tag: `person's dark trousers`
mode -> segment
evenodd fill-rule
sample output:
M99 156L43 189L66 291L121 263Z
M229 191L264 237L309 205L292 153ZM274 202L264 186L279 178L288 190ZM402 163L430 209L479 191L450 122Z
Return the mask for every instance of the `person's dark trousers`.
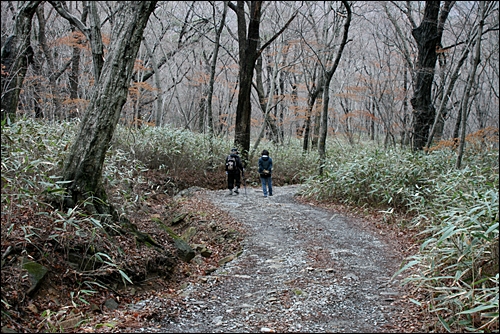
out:
M240 173L228 173L228 179L227 177L228 183L228 188L229 190L233 190L234 187L240 188L241 182L241 180Z
M271 196L273 196L272 185L272 177L270 176L268 177L260 177L262 186L263 193L264 197Z

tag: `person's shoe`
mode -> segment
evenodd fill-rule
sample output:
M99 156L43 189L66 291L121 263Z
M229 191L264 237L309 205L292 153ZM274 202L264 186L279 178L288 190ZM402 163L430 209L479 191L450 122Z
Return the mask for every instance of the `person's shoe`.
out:
M239 190L237 189L233 191L236 193L234 194L239 194Z
M273 196L272 192L271 194L270 192L269 196Z
M227 195L232 195L233 193L233 191L231 190L229 190L229 194Z

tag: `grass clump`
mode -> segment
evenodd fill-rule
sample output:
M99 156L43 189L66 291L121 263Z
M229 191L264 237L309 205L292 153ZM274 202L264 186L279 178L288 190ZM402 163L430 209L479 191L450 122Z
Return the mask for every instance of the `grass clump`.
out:
M129 128L118 126L113 140L113 147L128 153L134 159L141 161L147 168L162 171L168 179L184 183L185 188L196 185L201 185L209 189L217 189L224 188L226 180L225 167L225 159L233 146L233 142L226 138L213 137L207 134L197 133L188 130L172 128L168 126L157 128L153 127ZM257 171L261 149L267 149L273 159L273 183L277 185L301 183L317 171L318 152L302 153L301 141L297 139L290 139L286 145L276 144L264 141L246 163L245 178L250 185L257 186L261 183ZM251 153L254 148L250 148Z
M426 153L399 149L382 149L371 146L354 147L333 147L322 175L312 177L301 188L301 194L322 201L338 202L358 207L366 207L384 212L388 215L399 214L411 217L411 227L420 229L421 250L405 261L405 265L394 276L404 271L412 272L404 282L413 285L428 296L428 300L415 302L431 312L442 326L448 331L498 331L498 184L498 151L476 148L467 150L462 169L455 169L456 154L450 147Z

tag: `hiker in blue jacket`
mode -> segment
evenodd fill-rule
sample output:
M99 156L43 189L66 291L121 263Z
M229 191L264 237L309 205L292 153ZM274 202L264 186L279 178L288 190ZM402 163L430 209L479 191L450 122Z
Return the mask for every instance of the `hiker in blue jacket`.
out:
M259 172L264 197L273 196L272 189L272 172L273 164L272 159L269 155L269 153L267 150L263 150L261 156L258 161L258 174Z
M233 188L235 195L239 194L239 190L241 183L241 176L240 172L244 174L244 168L239 155L237 148L232 148L230 154L226 157L225 164L225 169L227 176L227 181L229 192L228 196L233 194Z

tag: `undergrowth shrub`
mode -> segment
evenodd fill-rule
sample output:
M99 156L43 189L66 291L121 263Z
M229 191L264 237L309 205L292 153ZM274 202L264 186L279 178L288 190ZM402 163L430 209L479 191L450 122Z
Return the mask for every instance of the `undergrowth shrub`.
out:
M192 175L194 180L201 180L207 177L207 173L218 175L224 185L225 181L224 161L233 146L233 141L226 138L213 137L207 134L194 133L188 130L171 128L167 126L161 127L126 128L122 126L118 126L112 143L114 148L129 152L131 157L141 161L147 168L161 170L171 177L180 178ZM246 161L246 177L256 185L260 182L257 172L257 162L263 148L268 149L273 160L274 180L277 184L292 184L301 182L317 171L317 152L302 153L301 142L297 139L292 139L285 145L280 145L264 141L250 161Z
M318 175L319 157L316 150L304 154L300 139L291 139L283 146L263 141L246 168L250 177L256 176L257 160L262 149L268 149L273 160L276 185L302 183L301 194L322 201L331 201L381 210L390 216L391 212L411 215L411 225L422 229L420 252L408 259L397 274L408 271L409 275L405 282L427 292L430 300L415 302L433 313L447 331L498 331L498 153L476 145L465 152L462 169L455 170L455 151L446 147L426 153L417 153L399 149L381 149L374 146L329 145L322 175ZM77 127L76 123L45 124L30 120L20 120L8 128L2 128L1 144L2 236L15 234L29 246L36 239L51 240L67 252L74 241L81 245L98 268L115 271L126 282L129 276L122 270L120 252L113 248L97 218L87 216L77 209L66 211L54 204L64 196L64 183L61 178L62 166ZM157 189L157 185L149 184L146 173L154 170L179 179L188 176L194 180L213 179L216 175L225 183L224 160L233 144L229 140L167 127L146 127L135 129L118 126L104 164L103 177L110 199L123 214L138 209L148 194L144 189ZM43 223L36 226L22 220L25 210L32 210ZM30 255L44 258L50 251L34 248ZM9 301L2 290L2 303L8 305Z
M61 195L63 191L63 184L61 174L62 164L65 158L67 145L72 140L74 133L74 126L69 123L60 123L55 126L49 126L30 120L20 120L9 127L2 127L1 145L2 163L1 169L2 191L2 212L12 205L28 206L41 204L43 200L41 194Z
M224 157L229 151L228 141L204 134L195 133L189 130L172 128L167 126L161 127L157 127L127 128L119 125L114 136L113 145L127 151L131 152L133 157L143 162L148 168L157 169L165 169L173 173L177 173L186 170L209 169L214 168L221 163L221 157Z
M498 255L499 249L498 190L487 190L483 192L473 192L462 195L462 200L458 203L450 202L448 208L436 214L436 224L429 225L422 233L427 236L420 248L420 252L409 258L407 264L397 273L412 268L412 275L405 279L404 283L414 283L416 287L423 289L432 296L428 301L416 302L420 305L425 304L425 308L436 315L441 323L448 331L457 330L477 331L482 330L491 331L498 330L498 292L499 266Z
M422 244L419 253L409 258L395 276L405 271L412 272L404 282L425 291L430 297L428 301L414 301L433 314L447 331L498 331L498 184L498 151L486 149L483 145L480 150L474 145L465 152L462 170L455 169L456 152L449 148L424 153L398 149L382 150L374 146L351 147L336 147L331 151L322 175L311 177L301 188L301 194L323 201L334 201L356 206L381 210L387 214L400 213L413 217L410 225L421 230L420 236Z
M20 254L49 267L62 264L61 257L68 261L72 249L78 249L78 260L83 269L89 269L89 264L94 270L93 274L99 275L98 271L108 274L115 274L125 282L130 280L120 263L121 255L114 243L108 237L108 232L100 223L99 217L91 217L78 207L67 209L62 206L66 182L62 180L63 164L76 131L78 124L69 122L49 123L40 122L30 119L20 119L11 125L2 127L1 146L1 188L2 249L5 251L4 255ZM113 189L113 182L128 182L139 185L140 181L135 174L128 178L124 177L130 170L130 159L116 151L110 151L106 159L102 178L111 182L109 189ZM22 303L22 288L14 286L22 282L14 282L2 289L2 303L8 308L13 304ZM96 284L93 279L81 282L88 288L95 288ZM2 273L13 269L2 259Z

